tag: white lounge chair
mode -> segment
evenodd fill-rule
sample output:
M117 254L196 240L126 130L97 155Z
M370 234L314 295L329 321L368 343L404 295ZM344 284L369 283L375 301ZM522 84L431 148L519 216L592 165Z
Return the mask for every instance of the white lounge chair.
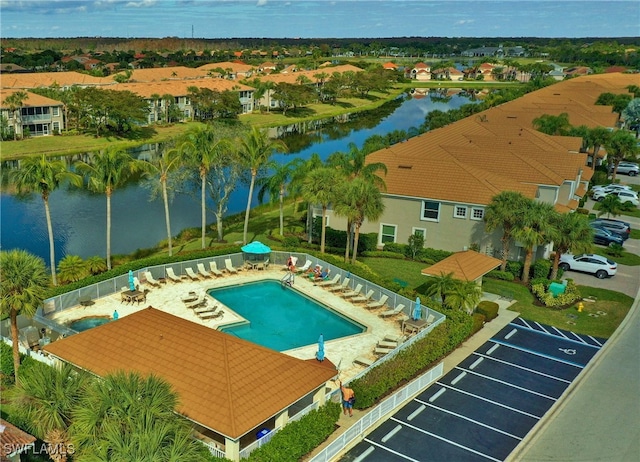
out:
M192 302L186 304L186 308L193 309L201 307L206 306L208 302L205 295L201 294L198 298L198 299Z
M169 267L167 268L166 269L166 274L169 279L174 282L182 282L181 278L176 275L173 269L174 268Z
M372 289L368 291L366 295L362 296L358 296L351 299L352 304L353 303L366 303L372 298L374 291L373 289Z
M337 284L328 288L330 292L342 292L346 290L350 282L350 278L346 277L345 277L342 282L341 284Z
M195 281L199 281L200 279L199 275L195 273L193 269L190 267L184 268L187 275L190 279Z
M209 313L214 312L218 309L218 306L216 305L212 307L206 305L206 304L201 307L198 307L193 310L195 314L199 316L205 314Z
M238 269L233 267L231 259L225 259L225 270L231 274L236 274L238 273Z
M306 260L305 264L296 271L299 273L304 273L308 271L312 264L313 264L311 260Z
M374 350L374 354L383 356L393 351L393 349L377 347Z
M199 314L199 317L204 320L220 318L224 316L224 310L221 310L217 311Z
M397 342L382 340L377 343L377 347L380 348L394 349L398 346Z
M353 361L354 363L362 365L366 367L369 367L373 365L374 362L375 361L364 357L356 357Z
M362 294L361 293L361 292L363 285L358 283L354 290L344 292L342 295L344 298L348 298L355 297Z
M213 278L213 276L211 273L206 270L203 263L199 263L197 264L198 272L199 274L205 278Z
M145 271L144 274L145 279L149 284L153 286L158 287L160 286L160 282L155 279L154 278L150 271Z
M382 317L394 316L400 314L404 311L405 307L405 305L403 304L399 304L396 308L384 311L378 315Z
M181 302L182 301L185 303L190 303L195 301L198 300L199 297L197 293L193 291L191 292L181 298Z
M375 309L384 307L386 305L388 298L389 297L385 294L377 301L367 303L365 306L368 309Z
M225 275L217 268L217 264L216 261L211 261L210 264L210 269L211 273L217 277L222 277Z
M431 325L435 320L435 316L433 314L429 314L426 320L427 325Z
M334 286L339 284L340 280L340 275L336 274L333 279L329 280L325 280L321 282L320 281L317 285L321 287L329 287Z

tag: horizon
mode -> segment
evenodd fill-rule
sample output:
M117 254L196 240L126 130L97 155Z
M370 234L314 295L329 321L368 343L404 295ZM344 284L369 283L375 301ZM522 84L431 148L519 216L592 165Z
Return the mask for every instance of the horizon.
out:
M415 38L485 38L489 39L528 38L636 38L640 33L640 2L633 0L604 1L596 0L517 1L513 0L442 0L438 1L398 0L83 0L0 0L0 10L3 19L0 25L1 36L5 39L70 39L74 38L149 39L171 38L201 40L258 40L297 39L303 40Z

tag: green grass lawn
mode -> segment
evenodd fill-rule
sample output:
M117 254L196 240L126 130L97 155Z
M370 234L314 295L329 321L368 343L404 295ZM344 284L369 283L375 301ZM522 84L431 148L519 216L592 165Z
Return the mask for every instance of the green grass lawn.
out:
M512 296L517 302L508 309L518 312L525 320L534 321L583 334L606 338L610 337L622 321L628 312L633 302L633 298L623 294L609 290L585 286L578 286L583 298L592 298L593 302L583 302L584 310L578 313L577 303L567 309L557 310L535 305L533 296L526 287L516 283L485 278L483 282L483 290L487 292Z
M415 261L386 258L366 257L357 259L366 265L374 272L382 277L391 281L398 280L403 281L407 283L407 288L414 290L425 282L427 277L421 274L421 270L429 266L427 264Z

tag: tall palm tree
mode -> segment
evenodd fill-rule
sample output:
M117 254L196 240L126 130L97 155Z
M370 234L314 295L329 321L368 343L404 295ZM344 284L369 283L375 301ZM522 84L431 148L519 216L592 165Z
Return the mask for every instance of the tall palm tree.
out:
M19 169L12 171L12 180L19 192L31 193L36 191L40 193L44 205L49 241L49 260L53 285L57 285L57 280L55 268L55 248L53 231L49 203L50 194L59 187L61 183L67 181L76 186L82 186L82 177L75 173L70 172L63 161L49 159L43 154L42 156L25 158L21 163Z
M68 255L61 259L58 265L58 271L61 281L65 283L78 281L88 276L90 272L87 262L83 261L81 257L76 255Z
M554 212L551 216L551 237L553 241L555 254L553 261L552 269L549 279L556 280L557 276L560 259L563 254L570 252L577 254L590 252L593 245L593 230L590 225L586 216L578 213L562 213Z
M569 115L566 113L562 113L557 116L546 114L544 114L532 120L535 129L545 134L554 136L558 135L559 136L566 135L569 130L570 130L571 126L569 122Z
M294 209L297 209L297 202L298 198L302 197L305 190L305 181L310 172L325 165L324 164L318 153L312 153L308 160L304 160L299 158L292 160L292 173L291 180L289 184L289 193L294 199ZM308 231L308 242L311 243L312 239L312 221L312 213L311 208L312 204L309 203L307 207L307 217L306 228Z
M426 293L429 296L435 296L440 298L443 306L446 306L447 295L453 288L456 285L457 281L453 276L453 272L446 274L442 271L439 276L430 276Z
M529 280L529 274L533 256L533 250L536 246L551 242L552 236L551 218L554 212L553 206L546 203L536 202L532 202L524 212L520 214L520 219L516 224L513 233L513 238L522 243L525 249L525 257L522 276L522 282L526 284Z
M115 460L132 461L136 460L161 461L193 461L206 460L203 456L205 447L189 437L190 428L183 419L176 416L175 409L178 403L178 397L167 382L162 379L152 375L144 377L138 373L118 372L93 382L73 413L73 421L70 428L72 439L76 445L78 460Z
M354 235L352 263L356 263L360 230L365 220L375 221L380 218L384 211L384 205L380 191L376 185L364 178L356 178L350 182L350 186L347 191L348 202L352 204L355 213L352 220L355 232Z
M607 151L607 160L613 165L612 182L615 182L618 167L621 161L628 158L628 159L635 158L638 150L635 137L632 133L622 130L618 130L612 134L605 144Z
M206 182L208 173L218 156L218 150L228 148L228 143L217 136L213 126L209 125L199 125L189 129L185 135L183 142L180 148L181 152L186 155L186 163L195 166L198 170L201 183L201 247L203 250L206 246L205 240L206 234Z
M621 214L623 207L623 205L620 199L617 195L608 195L596 204L598 211L598 218L606 214L608 219L612 216L617 216Z
M19 116L19 111L22 107L26 99L28 99L28 94L24 91L16 91L11 94L5 98L5 104L9 110L9 112L13 114L14 138L14 142L17 138L18 124L21 118Z
M357 210L353 201L355 195L350 193L351 186L351 182L344 182L339 185L339 188L336 192L336 199L334 205L334 214L337 216L341 216L346 218L346 241L344 262L348 262L350 253L351 243L351 235L353 231L353 224L359 215L359 210Z
M490 232L498 228L502 228L503 232L501 239L502 245L502 258L501 271L505 271L514 229L520 218L522 212L531 201L520 193L509 191L504 191L493 197L485 211L484 219L486 230Z
M260 188L258 192L258 199L261 204L265 194L269 194L271 202L275 202L277 197L279 205L279 214L280 236L284 235L284 199L286 192L287 185L290 180L295 164L294 160L284 164L272 161L266 165L272 174L258 181Z
M243 243L246 244L251 203L255 183L259 170L265 166L269 161L271 156L274 152L287 152L286 144L280 140L274 140L270 138L267 133L254 126L242 139L240 145L240 154L243 161L250 171L251 177L244 224L243 237Z
M68 454L73 452L68 431L71 421L72 412L77 405L81 396L90 380L90 376L83 371L79 371L67 363L62 363L52 367L38 361L34 361L27 367L22 368L20 372L20 379L14 388L10 391L9 398L10 407L18 411L26 417L30 430L38 437L48 443L49 454L54 461L65 462Z
M42 259L23 250L12 250L8 251L0 251L0 306L2 315L9 315L10 319L13 353L14 371L16 382L18 381L18 370L20 365L19 346L19 334L17 320L19 314L32 318L37 309L43 302L48 284L48 278L45 265Z
M606 128L598 126L600 127L595 127L589 130L587 138L587 145L593 147L593 150L591 155L593 159L592 166L594 170L596 166L598 153L601 147L606 144L611 134Z
M452 309L458 309L466 311L468 314L472 314L474 309L482 298L482 291L481 286L474 281L465 281L457 280L453 286L446 292L446 306Z
M158 182L160 187L164 206L166 230L167 231L168 255L172 257L172 237L170 220L169 205L168 182L170 174L175 171L183 164L183 160L178 149L167 149L162 156L161 155L151 161L147 166L145 172L146 176L155 178Z
M324 253L326 232L326 213L329 206L335 199L335 193L340 180L339 176L335 175L334 169L326 167L321 167L311 171L305 180L303 196L310 204L319 204L322 209L321 238L321 253Z
M91 163L81 161L77 161L75 165L77 171L86 176L88 189L94 192L105 194L106 198L106 257L108 270L112 269L111 260L111 198L114 191L119 187L123 185L132 174L146 168L145 162L132 158L126 151L115 148L110 148L97 154L92 158Z
M329 166L333 166L342 172L347 179L364 178L373 183L381 190L385 190L386 186L385 181L377 174L380 172L387 173L387 168L385 164L380 162L367 164L366 159L368 152L364 149L360 150L354 142L348 144L349 149L348 153L337 152L330 155L327 162Z

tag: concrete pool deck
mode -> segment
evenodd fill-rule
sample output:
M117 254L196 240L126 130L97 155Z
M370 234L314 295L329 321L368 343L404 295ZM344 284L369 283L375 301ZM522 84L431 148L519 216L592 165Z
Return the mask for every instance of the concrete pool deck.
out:
M98 316L112 316L115 310L120 318L150 306L190 321L215 329L225 325L236 323L244 319L216 299L225 315L219 319L201 320L192 309L187 308L182 298L192 291L196 292L238 284L264 280L280 281L284 273L279 266L273 269L242 271L237 274L227 274L223 277L194 281L190 279L184 279L179 283L168 282L156 288L143 283L141 289L148 289L145 302L128 304L122 303L120 292L94 300L91 306L79 306L48 316L51 320L61 324L66 324L85 317ZM387 308L368 310L361 305L356 305L321 287L316 286L305 277L296 277L294 289L328 306L337 312L366 326L366 332L340 339L325 341L325 357L338 366L342 380L347 381L362 371L364 367L353 362L358 357L366 357L373 361L378 358L372 353L376 344L388 335L397 336L401 335L401 324L399 316L382 319L378 314ZM317 345L311 345L282 352L288 355L304 360L316 358ZM209 296L209 307L213 304Z

